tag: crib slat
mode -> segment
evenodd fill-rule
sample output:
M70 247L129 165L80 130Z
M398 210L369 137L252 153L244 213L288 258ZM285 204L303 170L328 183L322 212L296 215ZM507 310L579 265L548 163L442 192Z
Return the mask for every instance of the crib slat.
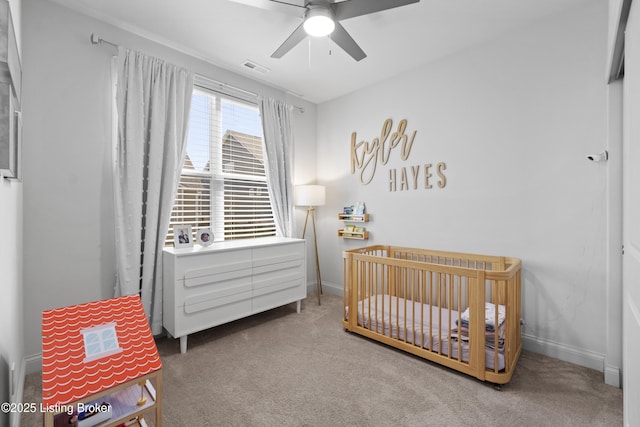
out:
M469 353L469 363L472 369L477 372L479 379L484 380L485 350L485 318L484 314L485 298L485 272L482 270L477 270L477 275L475 279L471 281L472 290L470 293L470 309L469 332L470 349Z
M433 278L432 274L436 274L434 273L430 273L429 276L429 325L433 325L433 311L432 307L433 291ZM433 328L429 326L429 348L432 352L433 350Z
M458 336L457 341L457 345L458 361L462 361L462 332L461 330L462 326L461 322L460 315L463 311L462 306L462 279L459 275L458 277L456 294L458 295L457 301L456 310L458 314L458 318L456 328Z
M495 303L496 307L494 318L494 350L493 354L494 358L494 371L497 372L498 370L498 348L499 344L498 337L501 325L499 323L499 311L500 305Z

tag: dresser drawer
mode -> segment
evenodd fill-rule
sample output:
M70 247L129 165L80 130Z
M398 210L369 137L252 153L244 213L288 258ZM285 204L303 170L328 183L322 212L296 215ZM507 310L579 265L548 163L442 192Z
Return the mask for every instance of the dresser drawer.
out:
M196 313L200 311L204 311L234 303L250 299L252 295L251 283L240 286L234 286L215 290L217 291L206 293L193 295L186 298L185 299L183 307L185 313L190 314Z
M222 271L228 271L251 267L252 254L250 249L237 250L220 252L205 252L194 254L188 257L181 257L175 261L174 275L174 280L184 280L189 274L189 277L197 277L198 274L205 275L210 268L214 273Z
M246 276L220 282L209 283L196 289L192 289L190 293L186 295L183 301L177 302L177 306L183 305L186 312L194 312L199 310L199 307L210 308L219 305L223 305L228 301L232 301L250 298L252 290L252 283L251 276ZM220 302L215 301L220 300Z
M280 306L292 302L306 298L306 285L303 277L295 276L284 277L280 280L264 281L262 287L254 288L252 298L252 308L253 312L259 312Z
M254 248L252 254L253 266L256 267L273 263L297 259L305 259L305 245L304 241L275 246Z
M208 283L217 282L234 279L240 277L251 275L251 270L252 264L250 260L227 263L217 263L216 265L190 270L185 270L183 279L185 287L192 288L204 285Z
M226 300L222 299L218 299L214 304L223 304L205 308L206 303L198 307L197 311L187 312L187 309L192 310L196 307L183 307L177 311L174 319L175 327L173 332L167 328L173 336L179 337L232 321L252 314L252 307L251 294L249 291L243 299L237 300L241 295L239 294Z
M297 260L293 261L290 261L256 267L253 270L253 290L272 286L272 282L296 280L304 281L305 271L305 264L304 260Z
M243 263L228 264L196 270L186 272L183 280L176 281L175 300L176 305L181 305L182 303L204 294L226 296L235 293L239 293L251 290L252 276L252 270L249 266L251 262L241 262Z

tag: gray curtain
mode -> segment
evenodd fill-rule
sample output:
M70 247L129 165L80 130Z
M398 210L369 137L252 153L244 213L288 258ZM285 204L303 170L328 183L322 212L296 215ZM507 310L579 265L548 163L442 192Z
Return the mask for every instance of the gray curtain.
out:
M293 187L292 183L293 139L293 133L291 121L291 113L292 107L280 101L269 98L257 97L263 126L263 137L265 148L265 169L273 212L276 225L277 235L290 238L293 234Z
M162 333L162 252L185 153L191 99L193 87L193 72L131 50L119 48L117 61L116 100L118 127L114 150L114 182L117 273L115 295L140 294L153 334Z

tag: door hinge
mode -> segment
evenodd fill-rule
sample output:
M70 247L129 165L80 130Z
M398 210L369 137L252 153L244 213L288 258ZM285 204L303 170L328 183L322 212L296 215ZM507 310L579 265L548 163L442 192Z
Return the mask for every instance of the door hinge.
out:
M624 245L622 245L622 254L623 256L625 252L624 251Z

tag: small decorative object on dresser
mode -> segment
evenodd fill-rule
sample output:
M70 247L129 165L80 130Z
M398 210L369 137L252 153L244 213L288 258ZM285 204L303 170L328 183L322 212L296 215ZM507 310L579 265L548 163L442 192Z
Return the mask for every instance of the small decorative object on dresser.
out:
M174 243L174 248L188 248L193 247L193 238L192 229L191 225L176 225L173 227Z
M214 240L214 236L210 229L202 229L198 231L196 235L196 239L198 244L204 247L208 246L212 244Z

